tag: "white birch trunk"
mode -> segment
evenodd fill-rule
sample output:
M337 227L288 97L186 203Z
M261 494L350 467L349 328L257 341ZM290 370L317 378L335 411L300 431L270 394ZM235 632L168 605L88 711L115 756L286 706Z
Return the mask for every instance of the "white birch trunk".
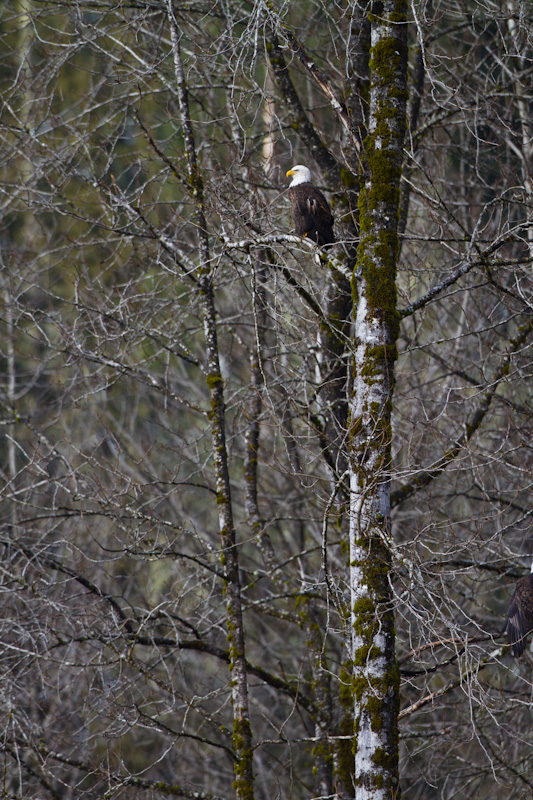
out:
M396 308L396 274L402 155L406 108L406 4L391 1L380 4L379 14L371 15L370 106L364 152L365 175L359 204L361 237L358 253L358 285L354 312L355 324L354 390L350 412L350 571L353 683L356 742L354 779L357 800L383 800L398 797L398 730L399 684L394 641L394 621L389 588L390 490L391 404L394 381L393 373L399 324Z

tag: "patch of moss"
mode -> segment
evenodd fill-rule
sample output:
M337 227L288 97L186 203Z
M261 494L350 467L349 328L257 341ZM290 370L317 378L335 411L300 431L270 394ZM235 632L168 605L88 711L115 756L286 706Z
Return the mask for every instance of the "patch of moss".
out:
M223 380L220 374L214 373L209 373L206 377L206 382L208 387L212 390L218 387L223 384Z
M247 743L251 742L251 730L248 718L235 718L233 726L233 733L232 737L234 750L236 757L234 765L234 769L235 779L233 783L233 787L239 800L253 800L254 795L253 790L253 775L252 768L253 750L247 747Z

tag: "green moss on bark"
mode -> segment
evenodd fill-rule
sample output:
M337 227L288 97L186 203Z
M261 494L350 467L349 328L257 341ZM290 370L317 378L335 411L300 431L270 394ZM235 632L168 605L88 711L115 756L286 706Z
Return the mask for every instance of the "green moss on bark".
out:
M235 752L240 754L234 765L234 770L235 778L233 785L237 796L242 800L253 800L254 795L253 788L253 774L252 769L253 749L246 747L246 743L251 741L251 730L249 720L245 718L235 718L233 728L233 744Z

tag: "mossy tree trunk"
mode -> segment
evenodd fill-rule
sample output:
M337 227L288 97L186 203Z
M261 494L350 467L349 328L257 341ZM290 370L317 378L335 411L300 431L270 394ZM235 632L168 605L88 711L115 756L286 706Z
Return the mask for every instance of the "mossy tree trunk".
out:
M391 410L399 323L396 302L396 278L401 172L406 110L407 25L405 1L390 0L374 5L371 16L370 98L366 137L363 146L364 175L359 200L360 242L358 252L358 279L354 286L354 387L349 424L350 492L350 569L354 715L356 737L355 760L355 787L358 800L398 797L398 736L399 676L395 653L394 620L390 594L390 496Z
M211 410L210 414L219 526L221 541L221 559L224 570L224 589L226 601L226 632L229 649L231 677L231 693L233 713L234 787L237 800L253 800L253 756L248 695L248 682L245 653L245 639L239 570L239 560L233 512L227 447L226 443L224 382L221 373L213 283L204 199L204 185L197 158L184 69L181 57L180 36L171 0L167 0L167 9L170 31L188 171L189 193L194 202L198 236L199 268L197 272L198 286L202 299L206 352L207 383L210 393Z

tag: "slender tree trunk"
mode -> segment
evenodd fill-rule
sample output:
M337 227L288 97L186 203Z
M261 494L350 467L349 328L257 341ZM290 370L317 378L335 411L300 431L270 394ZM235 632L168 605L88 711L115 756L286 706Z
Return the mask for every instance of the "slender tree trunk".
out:
M4 255L0 256L0 267L3 273L1 284L5 306L6 332L6 356L7 378L5 395L7 400L6 411L7 417L13 421L8 423L6 431L6 448L7 452L6 475L14 494L17 475L16 418L17 378L16 338L17 334L17 320L14 311L14 298L16 294L16 286L12 285L9 275L11 269L15 275L26 274L27 250L31 250L36 236L36 225L34 217L30 210L18 210L16 233L9 232L12 240ZM33 34L31 15L33 8L33 0L17 0L13 5L13 15L19 20L16 38L16 46L13 53L14 64L18 72L21 89L17 98L17 122L24 128L31 125L34 99L34 94L31 84L31 70L30 65ZM25 154L18 157L16 166L21 186L30 191L35 181L35 168L31 157ZM15 525L17 517L16 503L11 505L11 523Z
M207 381L210 392L211 410L210 414L213 445L217 503L224 570L227 621L226 626L230 657L231 683L233 718L233 743L235 759L235 789L237 800L253 800L252 737L249 716L248 689L237 541L233 517L228 459L225 431L225 410L224 387L220 366L216 318L207 229L204 208L203 182L197 159L184 70L181 57L180 36L171 0L166 0L173 50L174 62L188 171L188 176L191 195L194 199L199 243L200 266L198 274L203 305L204 328L206 345Z
M248 411L250 422L247 429L244 465L246 496L246 506L248 521L253 534L257 537L261 551L271 578L284 591L298 594L298 584L289 581L280 564L267 533L263 530L264 525L259 512L257 483L258 479L258 459L260 426L259 419L262 407L263 376L261 364L261 330L266 327L265 263L267 259L266 253L259 251L252 279L256 324L256 346L251 355L251 384L253 392ZM314 747L315 767L315 794L322 797L329 797L333 790L332 755L327 733L332 733L331 690L327 660L324 652L323 623L315 603L303 594L298 600L297 615L305 635L311 663L313 698L318 712L314 721L316 742Z
M353 684L356 741L355 756L355 783L357 800L382 800L399 797L398 756L399 675L395 654L394 621L390 595L390 494L391 410L399 321L396 305L396 279L401 167L406 114L407 8L404 1L388 0L380 5L379 14L371 14L370 105L363 156L365 172L360 197L360 241L358 253L358 281L355 291L354 387L349 426L349 445L351 500L350 517L350 566Z
M524 46L525 42L516 21L520 11L520 5L513 0L507 0L508 17L507 24L516 50L517 74L512 84L516 100L516 104L520 121L522 174L524 187L530 197L533 190L533 126L529 110L528 91L528 80L525 76L529 74L528 61L523 55ZM533 257L533 224L527 228L527 238L530 257ZM526 219L531 223L531 212Z

